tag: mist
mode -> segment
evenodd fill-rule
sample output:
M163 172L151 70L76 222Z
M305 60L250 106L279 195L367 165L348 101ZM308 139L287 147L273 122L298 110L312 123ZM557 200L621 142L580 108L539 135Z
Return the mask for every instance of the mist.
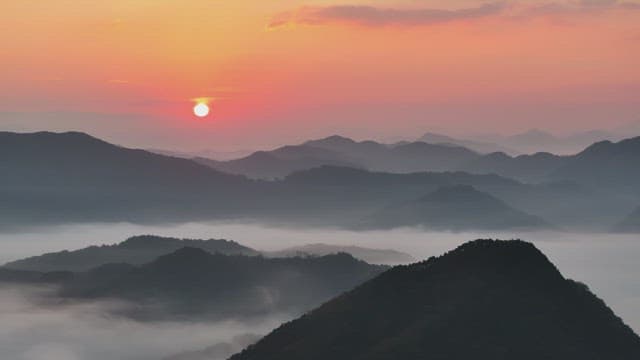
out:
M264 335L284 321L289 320L288 316L274 316L255 320L250 322L228 321L212 323L202 322L139 322L111 315L114 309L129 305L125 303L106 302L52 303L47 297L49 289L19 286L1 285L0 290L0 346L3 358L19 360L107 360L120 359L135 360L160 359L184 352L199 350L216 344L234 342L237 338L250 334Z
M613 234L580 234L557 232L507 233L471 233L428 232L408 228L382 231L359 232L342 230L271 227L259 224L227 223L191 223L156 226L117 223L113 224L88 224L35 228L19 233L0 233L0 244L3 248L0 263L52 251L79 249L90 245L118 243L133 235L148 234L186 238L225 238L259 250L276 251L288 247L314 243L323 243L335 245L352 245L380 249L393 249L407 253L420 260L442 254L469 240L480 238L521 239L532 242L545 253L566 277L585 283L601 298L636 332L640 332L640 280L636 277L640 270L640 243L635 235ZM43 301L47 291L3 286L0 290L0 347L7 358L20 360L133 359L161 359L184 352L189 354L175 359L198 359L196 352L223 343L233 344L245 334L265 334L293 316L285 315L259 319L249 324L236 321L209 323L152 322L146 323L113 316L113 309L127 304L98 302L67 304L50 304Z

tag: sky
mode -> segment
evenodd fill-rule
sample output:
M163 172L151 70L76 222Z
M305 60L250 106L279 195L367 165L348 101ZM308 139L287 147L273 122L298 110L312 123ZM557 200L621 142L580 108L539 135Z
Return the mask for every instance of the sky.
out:
M536 127L558 133L614 128L640 119L640 0L594 0L494 1L460 0L312 0L308 1L188 0L9 0L0 4L0 131L81 130L121 145L178 150L237 150L267 147L335 134L364 139L392 140L415 137L427 131L461 135L492 133L509 134ZM212 110L204 119L194 116L192 109L197 101L206 101Z

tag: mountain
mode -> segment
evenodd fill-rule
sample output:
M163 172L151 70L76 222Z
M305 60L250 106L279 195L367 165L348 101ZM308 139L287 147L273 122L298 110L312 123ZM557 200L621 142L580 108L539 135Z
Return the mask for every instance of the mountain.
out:
M640 137L624 139L617 143L606 141L595 143L577 154L569 156L560 156L547 153L538 153L531 155L523 155L512 157L502 153L493 153L476 158L460 166L457 170L480 174L493 173L531 183L554 181L569 181L597 188L606 188L612 192L616 192L640 194L636 185L640 180L640 151Z
M346 166L358 167L357 162L349 160L348 156L326 149L305 145L299 145L295 146L286 146L270 151L261 151L255 152L246 157L234 160L223 161L219 161L203 158L195 158L194 161L228 173L245 175L254 178L281 178L295 171L302 170L325 165Z
M264 194L259 184L240 176L226 174L189 160L159 155L142 150L128 149L108 143L85 134L76 132L60 133L41 132L37 133L20 133L0 132L0 168L2 172L0 179L0 223L4 226L14 226L24 221L32 222L89 221L140 221L199 216L213 214L223 209L228 215L244 198L237 198L238 194Z
M615 226L613 230L616 232L629 233L640 233L640 207L635 210L621 222Z
M507 359L537 360L600 359L624 360L640 358L640 338L598 298L584 285L565 278L544 255L531 244L520 241L477 240L467 243L444 255L411 265L396 267L291 322L284 324L254 345L233 356L231 360L347 359L351 360L432 359Z
M229 161L217 161L199 158L194 159L200 163L225 172L244 175L254 178L282 178L294 172L322 166L341 166L368 169L374 171L401 172L432 171L450 170L478 156L476 152L457 146L437 144L429 144L422 142L396 144L392 146L371 141L364 141L358 142L348 138L335 135L323 139L311 140L299 145L286 146L270 151L257 152L243 158Z
M351 255L356 258L371 264L376 264L393 265L410 263L416 261L411 255L394 250L388 249L375 249L356 246L347 246L333 245L317 243L287 248L283 250L268 253L267 255L273 257L309 256L322 256L340 253L346 253Z
M517 151L492 143L460 139L455 138L445 135L428 132L418 139L417 141L433 144L457 146L466 148L481 154L487 154L497 152L502 152L513 155L518 155Z
M640 181L640 136L616 142L605 141L593 144L583 151L572 157L562 166L549 175L554 179L570 180L596 187L604 187L622 192L631 192L636 195L640 195L640 190L637 185Z
M211 253L218 253L230 255L259 255L259 252L232 241L220 239L199 240L191 239L181 239L148 235L130 237L123 242L113 245L92 246L74 251L64 251L45 254L11 262L3 266L8 269L45 272L62 271L85 271L103 265L111 263L124 263L136 265L147 263L162 255L166 255L184 247L191 247L201 249Z
M256 256L213 254L201 249L186 247L169 254L161 256L152 262L139 266L116 264L105 265L83 273L75 273L72 279L63 284L60 297L71 299L115 299L128 300L137 305L132 309L125 309L125 315L148 320L193 317L223 319L282 313L299 313L318 305L336 295L352 288L385 270L384 266L370 265L347 254L337 254L320 257L270 258Z
M391 228L407 226L419 226L434 230L452 230L456 231L471 230L504 230L511 229L532 230L550 227L547 223L541 219L513 208L491 195L477 190L473 186L463 185L443 187L416 200L387 207L366 219L362 225L366 228Z
M462 165L459 170L472 173L485 174L491 173L527 182L536 183L548 180L551 173L561 167L564 163L568 161L567 157L560 156L548 153L537 153L530 155L521 155L514 157L508 155L502 152L496 152L476 158Z

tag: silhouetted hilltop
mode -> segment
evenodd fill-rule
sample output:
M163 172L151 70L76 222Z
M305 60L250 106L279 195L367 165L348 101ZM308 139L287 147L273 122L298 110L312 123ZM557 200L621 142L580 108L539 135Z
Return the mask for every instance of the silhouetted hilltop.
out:
M362 226L373 228L389 228L407 226L421 226L429 229L442 230L473 230L486 229L491 230L518 229L537 229L549 226L539 218L514 209L492 195L476 190L473 186L464 185L442 187L431 193L416 200L396 205L392 205L378 212L366 220Z
M246 317L268 313L298 313L320 304L324 301L369 279L383 271L386 267L367 264L346 254L338 254L319 257L271 258L256 256L213 254L198 248L184 247L172 253L161 256L150 263L135 267L117 266L108 266L75 275L74 279L65 283L61 292L62 297L81 299L90 298L114 298L134 301L137 307L129 316L153 319L196 316L222 318Z
M531 244L520 241L477 240L463 245L445 255L412 265L395 267L351 291L336 298L298 319L283 325L246 350L234 356L231 360L275 360L304 359L314 360L471 359L496 359L551 360L596 359L629 360L640 357L640 338L609 309L604 302L591 293L586 286L564 278L542 253Z
M63 251L45 254L11 262L3 266L10 269L46 272L57 271L84 271L104 264L113 263L143 264L151 261L159 256L168 254L186 246L197 248L213 253L219 253L233 255L256 255L260 252L231 241L220 239L199 240L193 239L183 239L146 235L132 237L118 244L112 245L93 246L73 251Z

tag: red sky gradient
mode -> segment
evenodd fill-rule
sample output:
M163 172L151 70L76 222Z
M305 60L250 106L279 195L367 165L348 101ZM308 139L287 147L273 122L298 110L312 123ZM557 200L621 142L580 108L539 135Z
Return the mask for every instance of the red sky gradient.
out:
M535 127L560 132L613 127L640 119L640 2L600 0L491 2L426 0L388 1L314 1L114 0L106 2L67 0L15 0L0 4L0 130L82 130L124 145L192 150L204 148L235 149L264 147L337 133L360 138L388 139L414 136L429 130L455 134L510 133ZM211 97L212 115L202 120L192 115L193 98Z

